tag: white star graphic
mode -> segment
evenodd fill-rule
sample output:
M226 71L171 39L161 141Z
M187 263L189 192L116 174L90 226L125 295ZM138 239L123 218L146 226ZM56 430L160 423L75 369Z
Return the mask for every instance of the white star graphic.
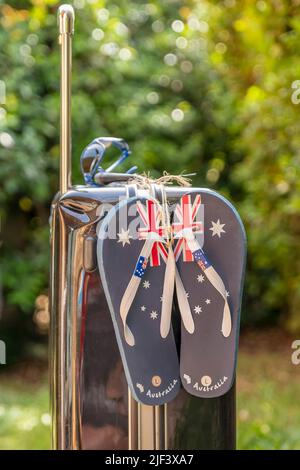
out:
M230 295L228 291L225 291L226 298L227 297L231 296Z
M143 282L143 286L145 289L149 289L150 287L150 282L149 281L145 281Z
M221 236L221 233L226 233L224 229L223 231L223 227L225 226L225 222L223 225L220 221L220 219L218 219L217 222L213 222L212 220L212 226L209 230L213 231L212 232L212 236L213 236L217 235L220 239Z
M118 243L122 243L123 248L126 244L128 244L130 245L130 239L133 237L129 235L129 229L126 231L122 228L120 233L117 234L119 238Z
M186 292L186 297L189 298L189 294L190 293Z
M202 307L200 307L199 305L194 307L194 311L196 314L200 314L202 311Z
M210 299L206 299L205 303L207 304L207 305L211 303L211 300Z
M142 307L141 305L141 311L143 311L143 313L146 309L147 308L143 305Z
M157 313L156 311L152 311L150 314L151 319L157 319L158 314Z
M201 275L197 275L197 281L201 283L204 281L204 277L201 273Z

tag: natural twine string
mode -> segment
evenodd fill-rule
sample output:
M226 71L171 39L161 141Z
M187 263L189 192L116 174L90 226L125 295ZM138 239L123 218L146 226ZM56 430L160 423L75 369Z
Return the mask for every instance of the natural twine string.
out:
M140 175L138 174L134 175L128 182L130 184L136 184L138 188L143 189L150 189L152 184L165 185L171 185L175 183L180 186L189 187L191 186L191 178L188 177L193 175L191 174L186 175L184 174L176 175L172 175L164 171L163 176L159 177L160 178L155 179L151 177L150 173L144 173Z
M149 172L147 173L145 172L141 174L135 174L128 180L128 184L134 184L140 189L144 189L149 191L149 193L153 195L153 189L154 185L159 185L161 188L163 198L162 203L162 218L163 226L165 227L168 244L170 244L172 237L172 232L170 222L169 205L164 187L168 185L176 184L180 186L187 187L191 187L191 180L190 176L194 176L196 174L188 174L172 175L165 171L164 171L162 176L156 179L152 178Z

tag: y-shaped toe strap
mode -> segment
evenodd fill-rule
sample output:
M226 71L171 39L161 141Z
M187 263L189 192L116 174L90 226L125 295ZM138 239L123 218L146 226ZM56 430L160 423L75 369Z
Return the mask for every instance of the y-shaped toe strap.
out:
M187 244L193 255L195 261L203 272L207 278L210 282L223 298L225 303L224 304L222 324L221 330L224 337L228 337L230 335L232 327L231 312L228 303L226 289L223 280L208 260L200 246L194 234L192 229L183 229L177 236L181 236L185 238Z

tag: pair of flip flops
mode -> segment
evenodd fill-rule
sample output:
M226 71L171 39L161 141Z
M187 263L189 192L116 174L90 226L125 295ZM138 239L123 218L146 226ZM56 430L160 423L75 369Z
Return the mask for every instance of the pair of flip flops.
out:
M109 211L102 223L98 235L97 254L100 274L111 314L128 384L135 400L148 405L161 405L175 398L182 384L187 392L198 397L216 397L224 394L230 389L234 380L239 329L239 321L246 252L245 232L239 216L230 203L218 194L208 190L203 190L182 196L171 215L173 223L166 223L162 206L152 197L133 197L122 201ZM179 362L172 326L171 315L175 290L181 319L181 341Z

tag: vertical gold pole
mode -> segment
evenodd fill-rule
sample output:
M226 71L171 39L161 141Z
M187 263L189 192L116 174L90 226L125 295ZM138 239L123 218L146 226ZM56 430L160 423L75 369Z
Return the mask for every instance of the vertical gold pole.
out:
M164 450L168 450L169 446L169 442L168 441L169 437L168 430L168 404L165 404L164 407L164 424L163 422L164 427L163 431L164 435Z
M74 32L74 21L75 17L73 8L69 5L62 5L59 9L58 13L59 29L59 41L61 48L61 94L60 103L61 111L60 134L60 189L61 193L65 193L71 185L71 79L72 57L72 36Z
M166 405L158 406L149 406L138 403L138 450L167 450L167 416L166 412L167 410Z
M138 450L155 450L155 407L151 406L144 405L138 402Z
M59 248L60 260L57 268L59 299L59 307L57 311L57 329L54 333L56 336L56 375L55 379L56 387L56 395L55 399L56 403L55 415L53 418L55 429L55 439L53 443L54 448L59 449L64 449L71 448L68 425L66 417L66 394L69 392L65 389L67 381L67 374L65 361L67 332L66 329L66 309L67 289L66 266L66 234L62 224L60 224L59 243ZM74 30L74 21L75 17L73 8L69 5L62 5L58 11L59 41L61 48L61 72L60 95L60 110L61 114L60 129L60 180L59 189L62 194L66 192L71 184L71 77L72 37Z
M167 404L160 406L155 406L155 450L167 450Z
M138 448L138 404L133 398L129 388L128 389L128 449L131 450L137 450Z

